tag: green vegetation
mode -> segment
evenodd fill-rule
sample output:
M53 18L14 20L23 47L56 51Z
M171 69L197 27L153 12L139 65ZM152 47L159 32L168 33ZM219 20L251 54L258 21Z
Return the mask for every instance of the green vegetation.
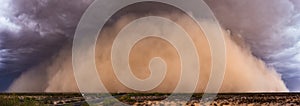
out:
M39 105L40 106L44 103L41 103L33 99L29 99L27 98L22 100L20 99L16 96L12 96L8 97L0 96L0 106L35 106Z
M5 99L4 97L0 96L0 106L14 106L12 105L17 104L17 101L10 99Z
M103 106L111 106L116 105L114 104L118 102L118 100L114 98L105 98L103 101Z
M83 99L81 95L82 94L65 94L59 93L61 94L51 93L47 94L43 93L37 94L39 93L29 93L31 94L20 93L16 94L12 93L4 93L0 94L0 106L43 106L54 105L54 103L60 103L65 105L63 106L73 106L72 102L73 103L80 103L81 105L82 106L88 106L88 104L82 101ZM64 100L64 102L59 102L60 100Z

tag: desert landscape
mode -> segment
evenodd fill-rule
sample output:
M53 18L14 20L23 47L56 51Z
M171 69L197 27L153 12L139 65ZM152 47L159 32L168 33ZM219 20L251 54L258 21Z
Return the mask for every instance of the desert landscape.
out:
M171 94L159 93L146 93L148 94L140 93L118 93L112 94L114 98L101 98L101 96L95 97L85 98L79 93L22 93L18 93L14 94L0 94L0 106L30 106L34 105L45 106L86 106L90 105L85 101L90 101L90 103L94 103L91 101L97 101L97 104L91 104L93 105L114 106L125 105L123 104L138 106L204 106L202 105L211 106L227 106L236 105L251 106L272 105L278 106L282 105L291 106L295 106L300 105L300 93L222 93L218 94L211 102L201 102L201 98L203 94L194 94L189 101L173 100L169 100L165 99Z

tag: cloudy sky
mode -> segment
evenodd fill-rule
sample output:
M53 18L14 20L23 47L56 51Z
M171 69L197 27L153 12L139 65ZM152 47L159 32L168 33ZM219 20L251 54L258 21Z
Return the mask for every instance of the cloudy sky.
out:
M67 45L72 41L75 29L84 11L92 2L92 0L6 0L2 0L0 5L0 91L7 91L16 80L29 70L36 67L42 67L41 62L45 66L50 65L55 63L45 63L57 55ZM268 67L273 68L280 74L282 79L287 87L291 91L300 91L300 4L300 0L270 0L266 1L258 0L205 0L213 11L224 29L229 29L233 33L241 36L250 47L253 56L264 61ZM41 77L50 73L42 69L38 72L34 73L31 77ZM52 78L45 77L40 80L48 80ZM47 86L42 84L39 87Z

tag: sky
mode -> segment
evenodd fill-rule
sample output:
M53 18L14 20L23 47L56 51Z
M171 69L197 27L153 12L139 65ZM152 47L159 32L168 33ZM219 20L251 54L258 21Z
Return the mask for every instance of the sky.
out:
M52 72L59 73L54 69L49 71L48 67L53 65L55 61L57 57L62 57L61 53L72 41L76 27L81 17L85 10L92 2L92 0L72 0L72 3L68 0L2 0L0 5L0 91L7 91L24 76L31 72L30 77L36 77L43 82L38 83L28 80L27 83L33 83L40 87L35 89L40 92L40 88L45 89L51 83L44 83L58 76L49 76ZM212 10L222 26L226 30L230 30L232 34L240 36L246 43L249 47L251 53L255 58L260 59L265 63L267 68L273 68L280 75L286 87L291 91L300 91L300 59L300 0L287 0L283 1L273 0L264 1L260 0L205 0ZM21 87L17 89L23 89Z

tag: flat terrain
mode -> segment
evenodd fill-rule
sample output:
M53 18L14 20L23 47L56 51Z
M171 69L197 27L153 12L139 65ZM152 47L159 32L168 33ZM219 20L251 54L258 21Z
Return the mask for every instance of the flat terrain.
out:
M146 93L148 94L140 93L120 93L116 94L111 94L118 99L110 98L106 98L102 96L106 94L100 94L95 96L91 96L85 99L92 103L99 103L95 105L108 105L106 106L115 105L121 105L116 101L120 101L127 104L139 106L138 105L146 106L145 105L151 106L152 105L172 105L170 106L179 105L186 105L190 106L205 105L219 106L230 105L247 105L251 106L266 105L284 105L293 106L300 105L300 93L221 93L216 96L211 102L204 101L200 101L203 94L195 94L187 101L180 99L166 99L170 94L158 93ZM62 105L73 106L88 106L85 100L80 93L2 93L0 96L0 106L44 106ZM179 94L178 98L180 98L183 94ZM207 98L204 100L211 99L213 98Z

